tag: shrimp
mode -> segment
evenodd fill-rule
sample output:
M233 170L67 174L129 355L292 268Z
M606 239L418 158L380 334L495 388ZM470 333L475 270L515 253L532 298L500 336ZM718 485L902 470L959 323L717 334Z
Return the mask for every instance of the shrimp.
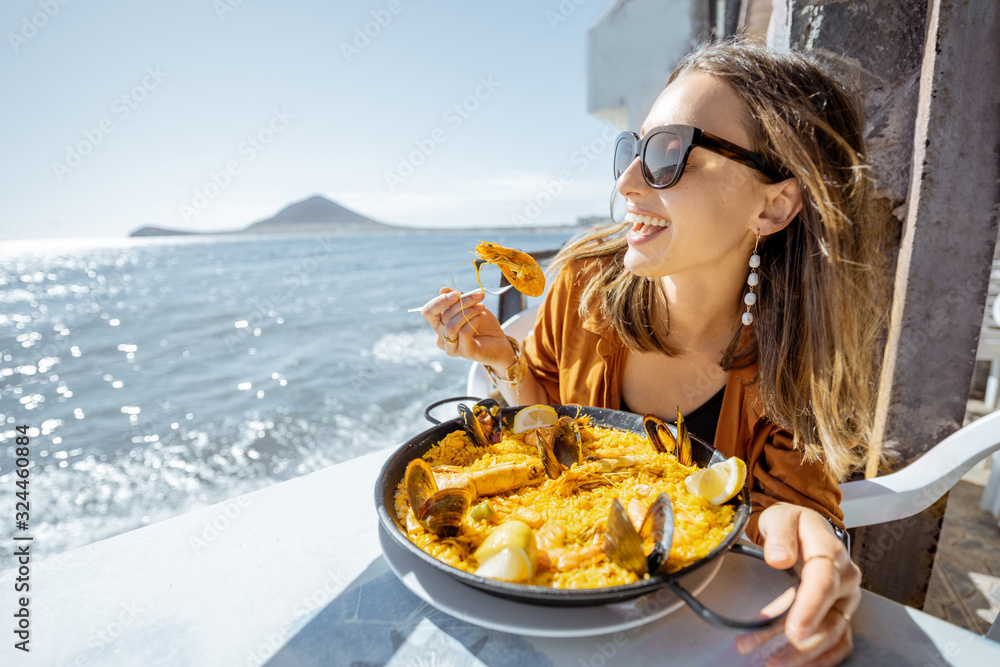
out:
M407 516L406 524L409 531L418 525L442 538L455 537L459 532L466 513L474 500L483 495L493 495L518 489L529 484L538 483L546 479L543 464L506 464L478 470L464 470L450 466L439 466L435 472L422 458L414 458L407 466L404 481L413 517ZM539 526L544 520L538 512L526 507L525 522Z
M641 528L647 512L648 508L645 504L637 499L632 499L629 503L626 509L626 513L629 519L638 532Z
M512 285L522 294L535 297L539 296L544 292L545 284L545 275L536 260L526 253L512 248L507 248L495 243L480 241L474 251L484 263L496 265ZM479 276L479 266L476 266L477 281L482 290L482 286Z
M584 544L580 546L567 546L570 537L568 529L562 522L549 520L539 530L536 535L539 552L539 563L547 569L558 571L567 571L587 565L603 557L603 552L601 544L603 538L599 531L595 531L589 544ZM587 535L579 535L574 542L587 539Z
M563 472L556 482L558 488L565 494L581 489L597 485L614 485L613 479L625 475L631 475L638 469L656 470L655 462L651 457L634 455L611 458L589 459Z
M519 489L529 485L540 483L547 479L544 468L540 462L520 464L502 464L480 469L466 469L439 465L435 471L435 475L439 488L463 488L472 493L475 498L503 493Z
M528 254L518 250L501 246L495 243L479 241L474 253L486 264L493 264L497 266L513 287L523 294L529 296L540 296L545 290L545 277L543 272L535 259ZM480 291L487 292L482 284L480 274L481 265L475 262L475 272ZM464 302L461 307L462 314L478 336L478 331L465 314L465 307Z
M653 458L640 455L632 455L630 456L624 456L605 458L597 458L586 461L581 467L589 472L604 473L608 473L626 469L631 470L651 467L653 463Z

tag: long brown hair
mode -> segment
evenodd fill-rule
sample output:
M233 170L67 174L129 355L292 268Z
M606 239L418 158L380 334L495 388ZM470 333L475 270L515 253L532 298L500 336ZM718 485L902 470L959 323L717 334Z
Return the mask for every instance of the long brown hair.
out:
M834 75L831 64L797 51L773 51L745 37L702 46L679 63L669 82L688 72L709 74L727 82L746 106L745 123L755 151L799 181L803 209L786 229L760 240L761 266L752 336L738 331L720 364L727 370L758 364L757 376L767 418L793 434L795 443L810 458L821 458L835 477L842 479L865 459L873 446L871 433L888 296L882 255L888 228L884 213L875 205L873 181L865 157L863 113L859 99ZM553 267L586 258L600 258L596 274L585 287L581 299L581 316L597 315L609 323L631 349L677 354L669 339L669 312L660 282L638 277L624 269L626 223L618 223L593 230L566 246L554 260Z

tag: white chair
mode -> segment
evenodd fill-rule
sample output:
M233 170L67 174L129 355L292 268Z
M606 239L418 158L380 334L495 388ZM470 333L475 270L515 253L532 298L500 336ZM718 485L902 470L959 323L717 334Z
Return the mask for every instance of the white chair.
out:
M539 307L535 306L521 311L504 322L502 326L506 334L521 342L533 328ZM468 377L466 395L480 397L487 397L492 389L492 381L485 369L480 364L474 363L470 369Z
M998 261L993 271L989 288L989 297L992 301L992 308L989 307L989 301L984 315L977 352L977 361L989 361L990 368L985 387L982 409L987 412L997 409L1000 396L1000 261Z
M979 509L990 513L996 518L1000 518L1000 452L995 452L991 460L991 473L982 495ZM984 403L995 409L997 405L997 396L1000 383L1000 360L994 358L991 362L990 374L987 382ZM995 327L1000 328L1000 294L993 300L992 317Z
M930 506L948 491L976 464L994 452L1000 451L1000 411L996 411L969 424L950 435L902 470L883 476L840 484L843 495L841 506L847 527L864 526L902 519L917 514Z
M919 513L934 503L957 483L974 465L994 452L1000 451L1000 410L971 423L947 437L903 470L876 478L847 482L840 485L843 495L841 506L845 516L845 524L850 528L899 520ZM533 327L538 307L533 307L516 315L502 325L506 333L518 340L523 340ZM468 375L467 392L469 396L487 397L492 385L489 376L480 365L474 363ZM994 475L999 481L1000 475Z

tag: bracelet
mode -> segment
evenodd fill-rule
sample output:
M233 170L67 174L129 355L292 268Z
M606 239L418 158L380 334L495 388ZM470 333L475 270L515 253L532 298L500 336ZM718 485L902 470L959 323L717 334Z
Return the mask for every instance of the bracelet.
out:
M826 517L828 522L837 538L843 543L847 551L849 558L851 554L851 543L850 534L845 530L836 525L832 520Z
M527 364L526 359L522 356L519 344L514 338L507 336L507 339L511 345L515 354L516 362L505 371L506 378L502 378L497 375L490 366L483 366L498 387L500 382L511 387L518 385L525 377L527 370Z

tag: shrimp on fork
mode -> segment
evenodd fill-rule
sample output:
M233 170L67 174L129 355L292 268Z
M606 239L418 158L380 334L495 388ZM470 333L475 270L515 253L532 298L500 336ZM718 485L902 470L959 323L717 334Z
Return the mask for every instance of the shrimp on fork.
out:
M545 276L537 261L527 253L511 248L507 248L495 243L480 241L475 248L475 252L484 264L495 264L517 291L528 296L538 297L544 292L545 284ZM482 290L482 286L479 276L480 268L477 264L476 269L477 282Z
M496 243L480 241L473 252L483 264L495 264L514 288L524 295L536 297L541 295L545 288L545 276L537 261L527 253L511 248L507 248ZM499 292L490 292L483 287L480 274L481 264L476 260L474 264L476 277L480 290L484 293L499 294L510 288L505 287ZM479 333L466 315L464 301L460 309L475 333Z

